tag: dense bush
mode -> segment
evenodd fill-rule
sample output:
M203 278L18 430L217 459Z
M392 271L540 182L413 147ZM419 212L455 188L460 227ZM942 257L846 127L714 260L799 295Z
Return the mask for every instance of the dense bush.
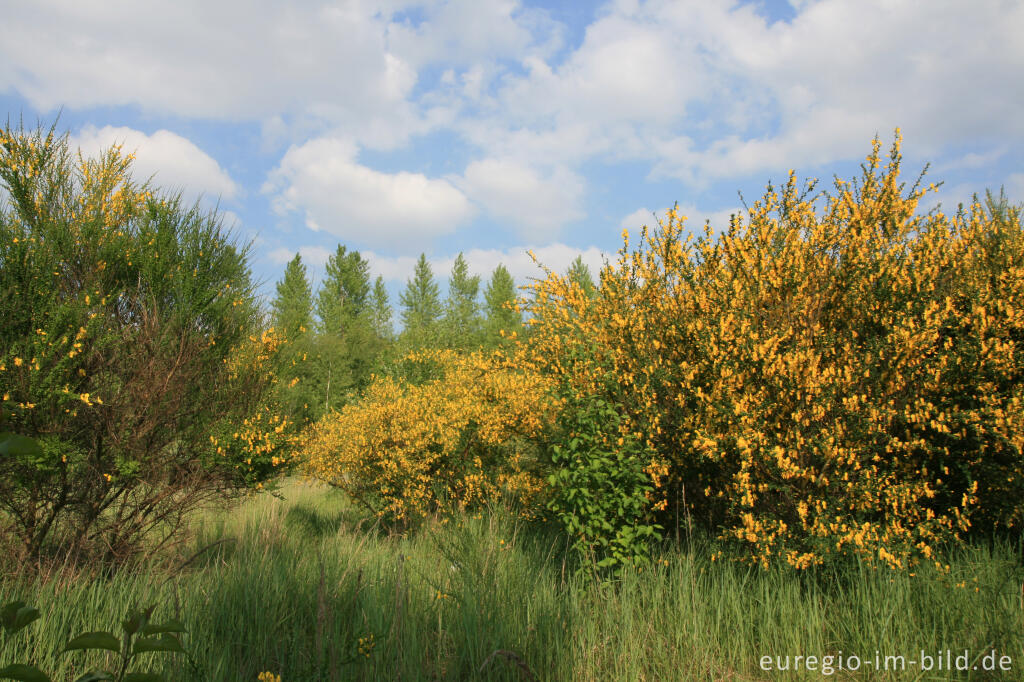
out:
M901 183L899 133L884 171L877 138L858 182L837 181L819 214L811 181L801 192L793 173L780 193L773 187L717 239L708 225L696 241L683 233L683 218L673 209L665 222L603 270L597 296L588 297L567 278L553 274L534 285L531 300L531 366L568 390L607 401L623 419L619 430L646 445L615 465L630 471L643 464L651 480L648 508L664 526L676 523L680 512L747 550L745 555L764 565L779 559L801 569L846 555L895 567L936 559L940 546L977 532L1021 525L1024 508L1024 366L1020 347L1024 322L1024 242L1019 211L991 201L987 208L978 203L952 217L936 212L917 215L921 179L905 194Z
M371 382L362 400L326 416L315 426L306 447L305 463L309 474L344 490L388 524L409 525L436 511L473 509L490 502L511 498L527 508L542 485L536 473L535 447L531 442L548 424L547 390L541 377L517 368L496 355L439 350L411 354L403 362L403 375L420 380L380 377Z
M557 422L563 437L551 443L548 508L575 542L575 548L600 569L611 568L618 572L627 564L648 564L651 541L660 537L661 526L652 522L649 497L654 488L645 466L652 456L638 436L623 429L624 423L617 406L601 398L567 393Z
M0 129L0 177L8 196L0 211L0 384L3 430L34 437L42 449L0 457L0 523L4 532L14 532L32 559L51 546L101 549L108 558L123 556L149 537L168 538L181 516L210 495L259 485L282 460L290 432L266 398L273 377L267 369L278 342L263 330L244 250L233 244L216 215L184 206L179 198L158 196L130 181L131 158L113 148L97 159L73 158L65 135Z

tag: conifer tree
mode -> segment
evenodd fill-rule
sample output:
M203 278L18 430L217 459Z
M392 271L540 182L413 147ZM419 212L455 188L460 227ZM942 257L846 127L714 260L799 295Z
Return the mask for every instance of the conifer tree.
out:
M596 295L597 291L590 269L583 261L581 256L577 256L568 269L567 274L569 280L579 285L588 298L592 298Z
M402 334L407 346L416 347L437 343L437 328L442 309L439 288L434 279L431 267L424 254L421 254L415 268L413 278L407 282L406 288L400 295L402 310L401 315L404 328Z
M298 253L286 266L283 278L276 286L276 296L272 303L272 323L286 338L293 339L312 328L312 294L305 267Z
M369 306L374 330L378 337L385 341L391 341L395 337L392 325L392 317L393 313L390 305L388 293L382 277L378 276L375 281L373 289L371 293Z
M322 331L342 336L346 326L350 325L366 308L370 291L369 264L357 251L347 251L345 245L338 245L336 253L329 258L326 266L324 279L317 297L316 308Z
M512 308L516 299L516 292L513 277L503 265L499 264L493 272L484 294L486 318L485 323L485 333L488 344L499 345L502 341L501 331L505 331L505 338L511 338L512 333L519 334L522 329L522 323L521 314Z
M338 245L336 252L328 260L323 281L317 297L316 312L319 320L315 357L318 370L319 401L323 412L340 408L365 385L373 368L380 346L374 333L368 298L370 293L369 264L357 251L348 251L344 245Z
M314 364L309 360L313 349L313 305L311 288L300 255L296 254L286 267L284 275L276 288L277 294L272 304L272 319L274 327L280 330L287 341L277 357L277 387L278 399L287 414L297 423L305 425L313 420L318 402Z
M462 253L460 252L453 265L449 282L449 293L445 307L444 325L447 345L453 348L470 348L478 345L481 328L480 307L477 299L480 287L480 276L469 276L468 266Z

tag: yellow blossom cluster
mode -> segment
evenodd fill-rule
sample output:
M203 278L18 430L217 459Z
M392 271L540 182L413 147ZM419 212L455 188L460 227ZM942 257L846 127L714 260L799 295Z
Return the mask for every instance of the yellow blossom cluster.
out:
M725 539L747 547L750 560L763 565L779 560L803 569L842 554L896 568L934 560L938 547L982 524L984 528L1020 524L1023 512L1024 368L1024 241L1019 212L973 206L954 217L916 212L924 188L902 194L899 133L884 169L877 138L858 182L837 181L823 213L817 213L812 180L801 190L793 172L780 192L770 185L762 198L717 237L708 224L698 238L684 230L685 217L674 210L631 251L627 240L617 260L603 269L599 294L592 299L565 277L553 273L532 286L528 367L565 383L581 394L602 396L619 406L629 431L640 434L657 455L648 469L656 490L649 503L669 525L681 506Z
M243 417L240 422L234 420L222 423L210 437L210 443L220 461L230 463L247 478L260 481L291 465L294 450L298 443L295 424L281 412L276 402L268 399L259 404L253 413ZM253 385L275 383L277 379L274 371L276 355L286 341L272 328L268 328L258 335L252 335L225 359L228 380L240 391L251 390Z
M479 352L464 354L445 350L414 353L405 358L407 363L424 363L433 368L432 379L416 384L387 377L374 378L361 401L326 416L315 425L307 443L304 464L308 475L340 487L387 522L407 524L439 510L472 508L507 495L528 506L542 486L534 471L531 440L545 427L549 413L545 381L540 375L519 369L500 356Z

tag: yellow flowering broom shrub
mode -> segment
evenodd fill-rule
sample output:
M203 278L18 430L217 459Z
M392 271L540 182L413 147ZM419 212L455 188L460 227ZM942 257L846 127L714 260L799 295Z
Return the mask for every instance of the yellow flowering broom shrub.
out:
M251 489L270 476L287 452L289 427L279 418L269 390L274 380L269 359L278 344L261 333L262 317L246 260L246 248L236 245L217 219L168 195L161 198L131 180L131 158L114 147L95 159L72 154L65 135L0 128L0 241L0 431L35 438L41 448L0 455L0 538L17 538L29 559L78 546L117 559L170 538L190 510L227 490Z
M231 393L260 395L261 399L250 407L246 413L226 416L211 427L210 444L214 450L210 453L208 466L229 466L247 489L262 489L266 482L290 470L294 463L294 454L300 443L297 424L288 417L276 399L277 395L266 389L280 381L277 373L279 353L287 342L273 327L257 335L250 335L235 347L224 363L227 371L225 379Z
M598 396L618 406L621 433L639 439L651 488L645 497L662 525L673 528L686 514L748 550L744 555L763 566L778 560L802 569L844 556L898 568L937 558L939 547L977 531L1020 526L1024 509L1024 366L1024 243L1019 212L1003 204L975 205L955 215L917 213L921 177L907 193L901 181L899 133L884 169L877 138L859 181L838 180L819 214L812 180L801 190L793 172L780 192L773 187L716 239L709 225L695 240L675 210L631 252L627 241L617 260L602 271L599 295L590 299L564 277L553 274L532 286L529 366L580 395Z
M540 375L519 369L503 357L479 352L465 354L447 349L412 353L404 359L406 374L422 376L421 382L389 377L375 377L360 402L323 417L314 427L307 444L304 464L309 475L343 489L385 522L406 527L433 513L477 508L486 503L510 498L529 510L543 483L537 474L534 439L544 430L549 418L546 382Z

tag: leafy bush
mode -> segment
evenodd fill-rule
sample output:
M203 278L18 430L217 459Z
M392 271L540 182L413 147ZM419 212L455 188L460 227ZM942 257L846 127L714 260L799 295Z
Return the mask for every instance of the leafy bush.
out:
M921 178L906 195L900 181L899 133L883 172L877 138L859 181L837 180L822 214L817 214L813 180L801 191L792 172L781 194L773 187L717 239L708 225L695 242L683 234L683 220L675 210L631 252L627 240L617 261L604 268L597 297L589 298L566 278L553 274L533 287L530 350L533 366L582 395L603 398L654 456L647 469L654 490L648 508L667 526L680 508L724 539L746 548L749 559L764 565L780 560L801 568L848 556L897 568L936 558L938 548L974 532L1020 526L1024 509L1024 380L1021 350L1024 302L1024 244L1019 211L991 201L949 217L937 211L917 216Z
M549 508L576 543L576 548L594 561L599 569L612 568L617 571L627 564L649 564L650 541L660 537L661 527L651 521L649 495L654 489L645 466L652 456L635 434L622 430L623 422L614 405L600 398L570 395L562 405L559 424L565 435L564 442L553 444L550 451L551 474L546 478L551 486Z
M0 530L16 534L29 558L38 558L47 547L99 548L108 559L127 555L148 539L167 540L184 514L210 496L259 485L285 457L289 429L266 396L274 378L267 369L278 342L264 331L244 250L233 244L217 217L135 185L129 175L131 159L114 147L97 159L71 158L66 136L1 129L0 134L0 177L9 195L0 212L0 388L3 428L37 439L40 449L0 458Z
M506 495L528 506L540 488L531 439L543 429L547 421L546 388L540 376L514 368L508 361L481 353L461 354L454 351L429 351L409 355L403 363L408 373L424 378L418 384L388 377L374 379L361 402L324 417L314 428L306 448L305 468L311 476L341 488L387 523L405 525L416 522L428 514L449 509L472 509ZM424 370L419 374L412 367L423 364Z

